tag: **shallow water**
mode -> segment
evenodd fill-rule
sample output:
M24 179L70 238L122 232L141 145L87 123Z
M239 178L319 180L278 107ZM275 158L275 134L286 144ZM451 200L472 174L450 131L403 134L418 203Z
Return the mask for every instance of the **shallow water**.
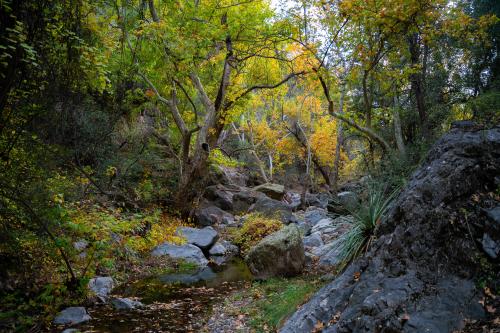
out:
M138 298L146 307L135 310L115 310L109 305L103 305L88 309L93 319L89 322L76 328L83 332L117 333L128 332L200 332L213 303L224 301L225 296L233 291L241 288L253 278L243 260L236 259L222 267L209 267L187 273L164 274L147 278L118 287L113 292L114 296Z

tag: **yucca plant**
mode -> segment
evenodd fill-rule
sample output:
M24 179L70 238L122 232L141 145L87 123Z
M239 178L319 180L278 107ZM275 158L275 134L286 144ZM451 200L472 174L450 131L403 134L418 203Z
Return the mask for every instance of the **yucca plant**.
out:
M338 245L339 249L339 257L340 261L339 270L343 269L355 258L368 249L373 239L376 228L382 221L389 208L390 204L399 192L399 188L395 190L388 195L385 195L385 188L375 186L371 185L369 189L367 201L355 207L347 207L347 209L353 217L352 228L340 237Z

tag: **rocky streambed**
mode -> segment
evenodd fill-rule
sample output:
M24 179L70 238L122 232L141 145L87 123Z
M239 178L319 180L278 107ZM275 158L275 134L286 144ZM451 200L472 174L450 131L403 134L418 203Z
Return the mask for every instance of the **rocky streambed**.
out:
M213 304L221 302L230 294L244 287L246 283L252 280L252 276L245 263L240 259L235 258L221 266L207 266L178 273L160 274L129 282L113 289L107 297L110 301L105 303L100 303L88 308L87 312L91 319L73 328L69 328L66 332L98 332L102 333L135 332L199 332L204 324ZM56 327L53 332L61 332L62 327Z

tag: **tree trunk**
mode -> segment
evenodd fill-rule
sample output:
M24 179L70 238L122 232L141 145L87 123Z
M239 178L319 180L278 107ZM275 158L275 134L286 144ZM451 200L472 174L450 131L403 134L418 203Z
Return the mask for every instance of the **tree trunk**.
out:
M372 127L372 123L371 104L370 99L368 91L367 82L369 74L370 73L366 70L365 69L363 76L362 82L363 94L364 105L365 111L366 120L365 125L368 129Z
M419 123L421 130L422 135L424 139L428 139L427 122L426 117L426 113L424 99L424 89L422 79L422 71L412 73L410 76L411 90L413 95L415 99L415 103L416 107L419 117ZM411 65L414 70L418 67L420 59L420 40L419 36L416 32L415 34L411 35L408 40L409 46Z
M398 103L397 96L394 96L393 118L394 129L394 133L397 146L398 150L401 155L405 155L405 147L402 134L401 126L401 122L399 112L399 107Z
M332 182L333 191L337 191L338 189L339 170L341 155L341 148L343 144L343 130L342 121L337 120L337 139L335 151L335 156L333 169ZM345 94L346 87L346 83L344 81L341 86L340 96L339 101L339 107L338 114L343 114L343 109Z

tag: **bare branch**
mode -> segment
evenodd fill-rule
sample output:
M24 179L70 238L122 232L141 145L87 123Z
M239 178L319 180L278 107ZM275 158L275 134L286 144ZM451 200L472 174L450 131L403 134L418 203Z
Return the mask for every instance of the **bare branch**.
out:
M223 110L227 110L233 105L240 99L252 92L256 90L265 89L274 89L282 85L287 82L292 78L306 74L305 70L297 73L292 73L288 75L282 80L279 82L275 84L269 85L256 85L249 88L248 88L235 98L231 101L228 101L225 105Z

